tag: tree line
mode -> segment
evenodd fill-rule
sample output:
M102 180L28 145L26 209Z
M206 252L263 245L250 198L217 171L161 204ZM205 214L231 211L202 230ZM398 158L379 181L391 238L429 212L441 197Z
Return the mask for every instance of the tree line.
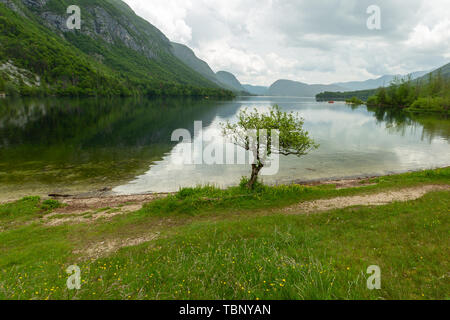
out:
M317 101L341 100L353 104L361 104L365 102L368 106L382 107L403 109L415 112L430 112L449 113L450 107L450 78L446 75L442 75L441 71L431 73L426 77L414 80L409 77L405 78L395 78L388 87L381 87L377 89L346 92L324 92L316 96Z
M448 113L450 108L450 78L442 76L440 71L435 74L430 73L426 79L411 80L410 78L404 79L396 79L386 88L382 87L378 89L374 95L368 98L367 105L385 107L394 107L416 112L439 112Z

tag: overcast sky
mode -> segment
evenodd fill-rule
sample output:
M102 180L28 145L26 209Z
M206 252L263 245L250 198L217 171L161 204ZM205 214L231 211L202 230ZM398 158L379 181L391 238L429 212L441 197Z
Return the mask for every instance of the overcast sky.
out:
M386 74L399 74L432 69L450 62L450 0L124 0L141 16L160 29L170 40L188 45L198 57L206 61L214 71L229 71L236 75L241 82L268 86L278 79L288 79L311 83L327 83L358 80L365 80ZM367 25L367 8L371 5L378 5L381 9L381 30L368 30Z

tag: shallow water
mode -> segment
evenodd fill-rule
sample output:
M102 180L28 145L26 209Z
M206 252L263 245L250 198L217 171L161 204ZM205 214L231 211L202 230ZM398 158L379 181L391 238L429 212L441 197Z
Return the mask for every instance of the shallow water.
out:
M342 103L329 104L306 98L249 97L228 101L189 100L183 99L46 99L0 100L0 191L3 195L57 192L78 192L89 191L111 186L116 193L132 193L176 191L179 187L214 184L222 187L237 184L241 177L249 174L249 165L175 165L174 160L179 160L182 143L171 142L171 134L175 129L184 128L194 134L194 121L203 121L203 135L212 141L206 142L203 147L220 144L220 122L234 121L239 110L250 107L265 110L271 105L278 104L283 110L298 112L305 120L305 127L320 145L319 149L300 159L295 157L280 157L280 171L276 175L262 177L266 183L284 183L293 181L356 176L376 175L450 165L450 121L436 116L413 116L398 112L394 113L381 110L370 110L365 106L351 107ZM200 141L198 134L193 141Z

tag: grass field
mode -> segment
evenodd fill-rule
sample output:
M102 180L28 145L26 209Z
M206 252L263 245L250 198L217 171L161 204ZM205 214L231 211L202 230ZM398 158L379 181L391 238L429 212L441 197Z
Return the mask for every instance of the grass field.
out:
M414 201L398 202L376 207L358 206L311 214L287 214L282 207L306 201L356 195L364 195L422 185L450 185L450 168L369 179L360 187L337 190L332 184L314 187L294 186L265 187L261 185L251 192L239 187L222 190L210 187L181 190L178 194L146 204L141 210L92 222L49 226L44 223L43 217L60 206L58 202L31 197L0 206L0 299L297 299L450 299L449 260L449 223L450 191L431 192ZM75 263L81 268L82 290L69 291L66 286L66 268ZM381 269L382 290L368 290L366 269L372 265L378 265ZM130 246L109 253L91 249L140 238L154 239L134 246L129 242Z

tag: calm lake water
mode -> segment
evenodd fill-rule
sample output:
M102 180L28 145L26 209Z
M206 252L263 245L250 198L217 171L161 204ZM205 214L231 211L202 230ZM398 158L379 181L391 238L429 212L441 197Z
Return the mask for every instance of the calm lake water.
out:
M222 187L237 184L242 176L250 174L249 165L174 165L174 159L180 156L179 152L183 144L171 141L172 131L181 128L188 129L196 140L200 137L194 135L194 121L203 121L203 135L211 140L204 145L220 143L220 123L228 120L235 121L237 113L243 108L255 108L263 110L276 103L285 111L295 111L305 118L305 127L320 145L319 149L304 158L282 157L278 174L264 177L264 182L273 184L318 179L374 175L445 166L450 165L450 121L441 117L429 116L417 116L377 109L369 109L365 106L351 107L342 103L328 104L309 98L250 97L227 101L189 100L183 99L32 99L15 100L0 99L0 191L2 199L32 194L86 192L108 187L120 194L175 191L181 187L205 184L214 184Z

